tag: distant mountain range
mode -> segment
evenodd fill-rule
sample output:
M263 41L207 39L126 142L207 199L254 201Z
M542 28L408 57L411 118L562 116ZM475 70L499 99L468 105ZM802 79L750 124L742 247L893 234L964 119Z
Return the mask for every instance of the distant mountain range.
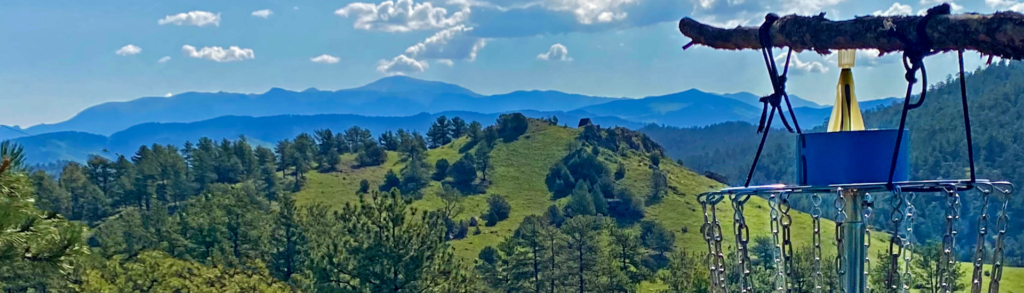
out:
M317 129L330 129L340 132L355 125L370 130L375 136L385 131L403 129L425 133L431 124L441 115L450 119L456 117L469 121L477 121L486 126L493 124L500 113L486 114L461 111L450 111L433 114L423 113L410 116L394 117L372 117L346 114L290 115L260 117L226 116L197 122L183 123L146 123L137 125L108 136L72 131L57 132L13 139L25 147L27 161L31 163L43 163L62 160L85 161L91 153L111 157L120 154L131 156L140 146L156 144L181 146L186 140L194 142L201 137L208 137L215 140L228 139L234 140L243 135L254 145L271 146L279 140L293 138L302 132L311 133ZM562 112L545 112L528 110L520 112L529 117L536 118L558 117L560 123L575 127L581 118L589 118L597 125L615 125L636 129L644 125L614 117L594 117Z
M457 116L487 124L492 123L500 113L521 112L531 117L557 116L573 127L580 118L588 117L602 125L638 128L648 123L680 127L702 126L731 121L757 122L762 106L757 95L741 92L721 95L693 89L677 93L636 99L589 96L552 91L519 91L495 95L482 95L457 85L394 75L360 87L333 91L323 91L313 88L299 92L273 88L263 94L215 93L188 92L170 97L149 97L123 102L110 102L87 108L68 120L59 123L38 125L24 129L9 126L0 129L0 139L15 139L26 145L32 161L43 162L61 159L82 160L89 154L106 149L111 152L131 153L141 145L154 143L179 145L185 141L205 136L213 138L236 138L243 134L255 142L269 143L319 128L341 129L356 125L369 129L375 133L400 128L425 131L432 119L440 115ZM794 96L789 97L802 124L811 126L822 124L830 114L831 108ZM892 98L862 102L861 107L865 109L895 102Z

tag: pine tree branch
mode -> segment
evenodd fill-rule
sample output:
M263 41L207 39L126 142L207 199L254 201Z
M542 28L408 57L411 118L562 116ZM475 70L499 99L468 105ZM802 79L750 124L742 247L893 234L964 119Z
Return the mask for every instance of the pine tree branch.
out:
M887 34L886 23L890 21L897 31L918 42L915 27L922 16L863 16L849 20L837 21L827 20L823 14L817 16L807 16L789 15L781 17L772 26L773 45L777 47L789 47L798 52L809 50L822 54L828 54L837 49L877 49L883 54L902 50L903 46L898 39ZM1024 14L1006 11L992 14L973 14L937 15L926 24L926 31L934 49L940 51L973 50L985 55L1018 60L1024 59ZM680 20L678 27L681 33L692 40L684 49L695 44L726 50L761 49L758 39L758 27L739 27L728 29L714 27L687 17Z

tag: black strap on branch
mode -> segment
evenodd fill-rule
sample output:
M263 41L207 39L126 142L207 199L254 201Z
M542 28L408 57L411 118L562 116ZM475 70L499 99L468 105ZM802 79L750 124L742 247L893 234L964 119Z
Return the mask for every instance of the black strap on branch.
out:
M772 121L777 111L780 119L789 132L793 132L795 127L797 133L802 133L798 123L792 106L785 90L785 84L787 80L788 68L792 52L792 47L788 51L785 64L781 75L779 74L772 50L773 48L771 32L771 28L775 21L779 19L777 15L770 13L766 15L764 23L760 26L758 36L762 53L773 88L773 93L767 96L761 97L759 101L763 103L763 108L758 127L757 132L762 134L761 140L750 169L744 186L749 186L754 171L756 167L771 127ZM785 101L787 107L793 123L794 128L789 125L785 114L781 108L782 101ZM769 112L769 105L771 109Z
M903 64L906 70L905 78L908 84L891 163L887 186L891 191L893 188L893 179L903 138L908 111L921 106L925 100L927 91L927 75L923 61L924 57L936 54L938 51L933 50L931 41L926 32L927 22L938 15L949 15L951 10L950 5L944 3L928 10L926 15L917 22L915 29L916 39L912 40L905 35L896 31L895 27L889 28L888 34L903 43ZM964 76L962 50L958 53L960 60L960 72L961 94L963 106L970 169L971 183L975 183L975 172L973 156L973 147ZM921 71L922 86L919 99L914 103L910 103L913 86L917 81L916 76L917 71Z

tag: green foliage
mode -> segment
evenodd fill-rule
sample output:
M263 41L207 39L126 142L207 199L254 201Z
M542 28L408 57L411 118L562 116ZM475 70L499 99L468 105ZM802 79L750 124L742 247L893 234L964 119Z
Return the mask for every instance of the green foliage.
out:
M576 185L570 198L569 203L565 206L564 213L569 218L580 216L592 216L596 214L596 210L593 197L591 195L590 186L588 182L584 181L580 181Z
M19 168L10 168L11 160L4 156L0 171L0 289L13 292L32 290L44 291L48 288L54 291L59 291L68 285L64 281L73 271L79 257L89 253L83 238L84 226L70 222L53 213L40 210L34 207L30 181L23 173L12 171Z
M308 227L314 231L309 234L309 258L316 260L310 264L313 287L319 290L338 290L354 292L468 292L470 284L461 264L445 240L445 228L441 214L434 212L422 212L409 207L397 192L383 193L372 192L369 199L361 195L358 204L346 204L341 211L328 215L325 209L315 209L308 216Z
M378 190L385 192L390 192L391 189L401 187L401 179L395 174L393 170L388 170L384 178L384 182L380 185Z
M476 158L471 154L466 154L453 165L450 172L455 186L465 189L472 185L477 180Z
M499 116L495 125L496 127L497 135L506 143L514 141L527 131L528 127L528 122L526 117L520 113L512 113L510 114L503 114Z
M399 137L395 135L392 131L386 131L381 134L378 140L379 144L383 148L388 151L398 151L400 145L400 141Z
M474 157L477 159L477 169L480 171L482 180L486 182L487 178L488 169L490 166L490 153L492 149L490 145L484 144L477 146Z
M261 264L253 264L258 268L253 271L210 267L174 258L164 253L155 251L146 251L134 257L115 257L94 268L88 268L75 288L81 292L199 292L216 293L283 292L290 291L289 286L271 277Z
M457 139L462 137L466 135L469 129L467 124L465 120L459 117L453 117L450 122L451 127L450 132L450 137L453 139Z
M617 166L616 170L614 174L614 178L616 181L621 179L625 177L626 170L624 165L621 162L617 164Z
M653 221L641 221L640 226L641 231L640 238L643 246L656 252L657 253L662 254L674 250L675 240L675 234L663 226L661 223Z
M5 140L0 143L0 158L3 158L7 162L5 165L5 169L0 169L0 171L21 172L26 167L25 162L24 147L12 141Z
M488 199L488 209L481 217L486 221L485 225L489 227L496 225L499 222L507 219L511 211L511 206L505 198L501 195L493 194Z
M432 176L432 179L436 181L442 181L447 178L450 165L447 159L439 159L435 164L435 171Z
M564 223L566 219L561 210L556 205L551 205L545 212L543 216L547 223L551 225L556 227L560 227Z
M666 271L659 274L659 279L667 285L669 289L663 292L690 293L705 293L710 292L710 275L708 269L705 267L704 256L692 253L688 253L683 249L678 250L670 257L671 261Z
M442 115L436 119L426 134L430 148L436 148L447 144L451 142L453 138L451 134L453 126L446 116Z
M359 194L363 194L369 192L370 185L368 180L366 179L361 179L359 183L359 188L357 192Z
M387 161L387 154L386 150L375 143L370 142L363 145L357 156L357 160L360 167L364 167L377 166L382 164Z

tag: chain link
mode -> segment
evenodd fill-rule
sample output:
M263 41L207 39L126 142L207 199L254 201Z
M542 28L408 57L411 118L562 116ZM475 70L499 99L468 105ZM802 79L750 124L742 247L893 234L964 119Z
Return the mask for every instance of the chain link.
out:
M837 196L834 202L834 206L837 210L835 236L837 250L837 254L835 259L837 276L838 280L837 284L839 293L846 293L846 288L845 279L846 269L843 265L843 259L845 255L844 244L844 235L845 223L847 216L845 209L845 197L843 188L839 187L837 190Z
M996 222L996 228L997 234L995 248L992 256L993 262L992 271L989 286L989 293L995 293L999 292L1000 281L1002 276L1003 268L1004 248L1005 234L1007 230L1009 219L1007 212L1007 207L1011 197L1010 194L1012 190L1008 188L999 190L1002 194L1003 203Z
M906 204L905 213L906 233L904 237L904 244L903 271L901 280L903 293L909 293L913 285L913 279L911 267L911 263L913 251L913 221L916 211L912 201L916 198L916 193L910 193L905 199Z
M871 231L870 227L871 223L871 217L873 213L873 199L871 193L866 193L862 206L864 207L863 212L864 237L864 264L863 279L867 280L871 271L871 256L869 252L871 245ZM869 282L865 282L865 292L873 292Z
M744 215L744 205L750 197L750 195L741 196L733 195L732 204L734 211L734 220L733 222L734 236L737 246L737 264L741 274L740 289L741 293L748 293L752 291L749 277L751 272L752 266L748 251L749 235L749 229L746 223Z
M769 196L770 218L770 231L772 235L772 242L773 246L772 253L774 267L776 271L772 280L775 287L775 291L785 291L784 269L781 257L780 236L780 213L778 208L780 197L781 196L773 193Z
M782 229L782 236L781 251L783 256L785 277L784 275L783 284L786 292L793 292L793 289L791 285L793 282L793 246L791 238L791 231L792 219L789 213L791 209L789 202L790 193L780 193L780 203L779 208L780 214L779 223Z
M956 265L955 248L955 240L957 233L956 224L957 226L959 218L960 198L956 186L951 189L946 189L947 195L946 222L946 232L943 236L942 250L942 254L940 258L940 269L939 273L942 291L946 293L950 293L954 291L956 282L953 271Z
M814 265L814 277L813 275L814 287L813 292L818 293L822 293L823 280L823 276L821 264L822 253L821 246L821 225L820 227L821 210L820 206L822 202L822 197L817 193L813 193L811 199L813 206L811 210L812 224L813 233L812 236L813 249Z
M714 250L712 225L708 211L708 195L698 195L698 201L702 207L704 223L701 228L701 232L707 245L708 253L705 259L706 264L709 269L710 274L709 275L711 284L710 288L711 292L716 292L718 280L717 273L718 271L716 267L717 261L717 256Z
M988 223L988 216L987 214L991 189L985 189L980 185L975 188L980 191L982 196L981 214L978 221L978 236L976 244L975 252L973 256L973 268L971 293L981 293L982 289L983 273L983 269L985 254L985 236L987 233Z
M893 292L897 290L900 282L899 263L903 250L903 246L906 240L902 237L901 228L901 224L905 217L904 204L905 200L898 185L891 193L890 200L890 207L892 208L889 219L893 226L893 232L890 238L889 249L889 268L887 272L887 277L885 285L887 292Z
M717 204L721 201L721 196L720 196L711 203L712 228L715 253L715 267L717 268L718 286L722 293L726 293L726 275L724 253L722 246L723 236L721 226L717 216Z

